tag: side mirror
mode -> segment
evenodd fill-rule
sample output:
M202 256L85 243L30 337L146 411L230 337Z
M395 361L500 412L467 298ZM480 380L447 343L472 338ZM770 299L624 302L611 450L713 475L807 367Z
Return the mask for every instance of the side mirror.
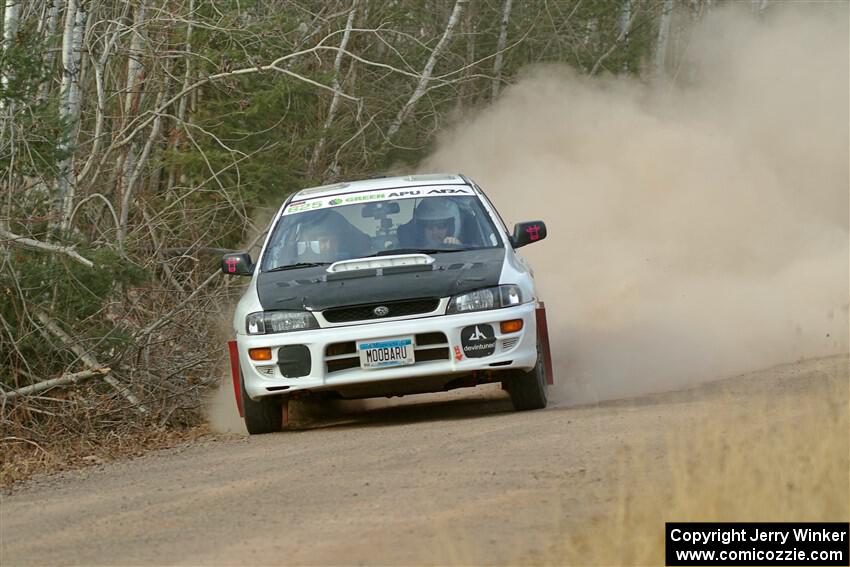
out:
M511 238L511 243L515 249L546 238L547 232L545 222L539 221L530 221L518 223L514 226L513 234Z
M237 252L235 253L228 253L223 255L221 261L221 269L224 274L229 275L252 275L254 270L254 266L251 258L249 254L244 252Z

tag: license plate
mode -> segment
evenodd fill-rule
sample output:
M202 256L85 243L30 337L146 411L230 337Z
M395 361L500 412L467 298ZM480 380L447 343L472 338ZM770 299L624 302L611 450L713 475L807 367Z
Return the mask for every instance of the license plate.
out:
M405 336L376 340L356 342L362 369L372 369L408 365L415 364L413 336Z

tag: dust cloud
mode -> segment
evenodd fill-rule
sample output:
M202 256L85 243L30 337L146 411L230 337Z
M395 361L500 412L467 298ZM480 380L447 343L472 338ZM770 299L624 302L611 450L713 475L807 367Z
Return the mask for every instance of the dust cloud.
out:
M219 384L213 391L206 401L205 411L210 428L217 433L247 435L247 430L242 419L239 415L230 374L221 377Z
M615 77L588 78L557 65L532 68L493 105L459 124L443 137L421 171L461 171L479 182L509 222L542 218L548 224L548 240L522 250L535 267L540 298L546 301L555 356L557 393L563 403L584 403L670 389L800 359L848 352L848 4L773 4L760 20L741 9L716 10L695 28L674 81L662 83Z

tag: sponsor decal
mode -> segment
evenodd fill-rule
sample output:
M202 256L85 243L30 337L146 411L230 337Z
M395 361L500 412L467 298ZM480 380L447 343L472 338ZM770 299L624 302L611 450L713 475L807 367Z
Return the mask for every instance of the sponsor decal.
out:
M457 188L446 188L442 189L436 189L428 190L426 194L429 195L435 195L458 194L473 194L469 190Z
M540 225L533 225L526 228L526 231L529 235L530 241L535 241L539 240L540 236L539 234L540 230Z
M323 204L321 200L315 201L302 202L294 205L292 203L282 214L287 214L303 212L320 208L321 208Z
M495 346L496 342L493 327L488 324L479 324L466 327L461 331L461 341L463 354L469 358L479 358L492 355L495 351Z
M421 190L407 190L403 191L390 192L388 195L388 198L400 198L417 197L422 195Z
M338 198L337 198L329 201L328 204L332 206L338 205L343 203L343 200Z
M454 194L469 195L473 193L470 190L461 188L436 188L432 189L416 189L391 192L387 194L387 198L403 198L427 196L440 195L456 195Z
M345 199L345 203L351 203L364 201L383 200L387 198L383 193L370 193L366 194L359 194L350 196Z
M455 347L454 345L454 356L456 361L461 361L463 358L463 354L460 346L456 345Z

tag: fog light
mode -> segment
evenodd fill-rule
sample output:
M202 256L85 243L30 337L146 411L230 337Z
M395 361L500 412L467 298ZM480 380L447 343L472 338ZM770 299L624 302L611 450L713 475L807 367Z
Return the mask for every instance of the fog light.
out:
M272 359L272 353L271 348L254 348L249 350L249 355L252 360L261 361L268 361Z
M523 327L523 319L516 319L514 320L504 321L500 323L500 329L502 334L508 333L512 333L520 331Z

